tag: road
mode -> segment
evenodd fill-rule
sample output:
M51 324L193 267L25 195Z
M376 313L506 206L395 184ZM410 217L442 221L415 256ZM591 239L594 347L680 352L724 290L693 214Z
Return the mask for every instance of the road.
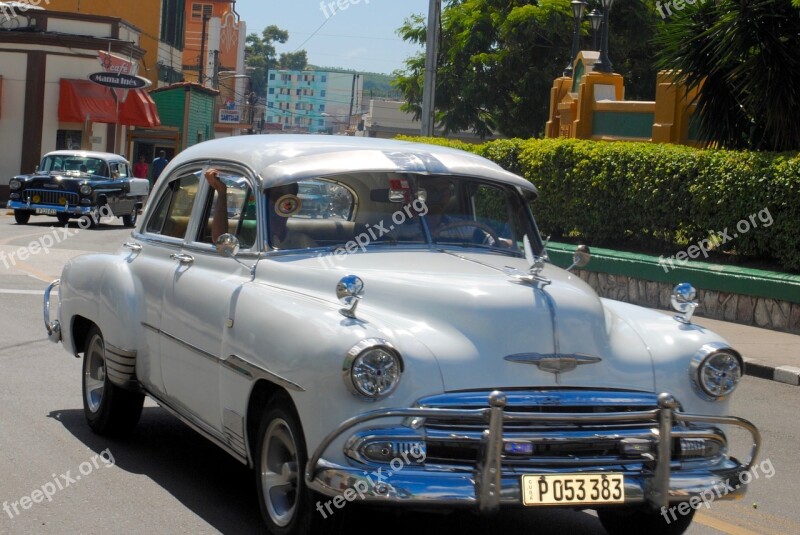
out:
M124 440L111 440L92 435L84 421L80 388L81 362L45 339L41 317L41 294L47 282L56 277L69 257L88 251L115 251L131 231L114 222L97 230L79 230L73 222L68 233L51 227L56 219L35 216L27 226L19 226L3 210L0 219L0 371L0 505L31 497L28 508L0 512L0 534L47 533L231 533L261 533L253 473L148 400L136 434ZM797 506L797 480L800 473L796 452L800 441L797 387L746 377L733 402L733 413L757 423L764 436L759 475L745 500L734 502L716 502L698 512L688 533L695 535L728 534L800 534L800 510ZM520 533L589 535L605 533L593 513L564 510L518 510L499 518L483 519L466 512L449 515L372 511L355 508L354 532L391 528L391 533ZM33 241L49 235L54 242L51 249L26 256L19 252ZM735 437L735 451L744 451L743 437Z

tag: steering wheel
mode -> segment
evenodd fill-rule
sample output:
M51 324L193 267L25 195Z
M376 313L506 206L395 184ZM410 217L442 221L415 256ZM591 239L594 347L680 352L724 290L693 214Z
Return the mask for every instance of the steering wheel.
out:
M490 226L478 221L466 220L461 220L457 221L454 221L441 226L432 233L436 238L442 233L453 229L465 227L470 227L484 231L492 239L494 244L498 244L501 240L494 230ZM486 239L480 241L480 243L487 243Z

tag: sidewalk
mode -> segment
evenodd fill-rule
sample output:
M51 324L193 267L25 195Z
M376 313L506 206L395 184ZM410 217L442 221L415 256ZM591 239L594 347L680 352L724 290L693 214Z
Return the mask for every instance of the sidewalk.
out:
M735 350L740 351L745 361L745 374L765 379L772 380L796 386L800 385L800 335L793 334L694 316L692 322L715 332L725 338ZM660 309L659 312L669 313Z

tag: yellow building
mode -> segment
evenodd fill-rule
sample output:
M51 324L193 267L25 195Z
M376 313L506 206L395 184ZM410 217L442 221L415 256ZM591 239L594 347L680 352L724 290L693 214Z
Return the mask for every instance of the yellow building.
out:
M117 17L131 23L141 31L141 40L140 45L146 52L139 66L137 74L149 79L155 88L183 80L182 70L185 24L186 0L49 0L45 9L49 10Z

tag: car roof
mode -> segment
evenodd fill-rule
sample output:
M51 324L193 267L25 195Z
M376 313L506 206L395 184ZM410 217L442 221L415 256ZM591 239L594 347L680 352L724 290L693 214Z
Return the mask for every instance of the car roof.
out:
M93 151L71 150L58 150L46 153L43 157L52 156L67 156L86 157L127 162L127 159L120 155L113 153Z
M262 189L316 177L351 172L382 172L415 173L426 175L456 175L485 178L511 184L537 194L535 186L527 180L507 171L488 159L463 151L440 146L406 141L344 136L300 135L271 135L236 136L208 141L193 146L181 152L170 163L170 169L192 161L207 160L236 162L249 168L260 177Z

